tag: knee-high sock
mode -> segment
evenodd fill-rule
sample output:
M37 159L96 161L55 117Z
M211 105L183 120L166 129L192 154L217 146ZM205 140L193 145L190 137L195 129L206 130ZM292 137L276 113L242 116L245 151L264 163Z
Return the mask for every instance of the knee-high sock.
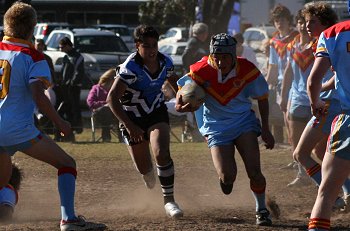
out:
M76 219L74 208L75 185L77 173L76 169L69 167L65 167L58 170L58 188L60 197L61 205L61 212L62 220L72 220Z
M317 164L312 167L307 169L306 170L307 175L315 182L317 186L319 186L321 182L322 177L321 174L321 166L318 164Z
M308 225L308 230L311 231L326 231L330 230L330 220L326 219L318 218L311 218Z
M173 201L173 197L174 189L173 191L174 185L174 165L172 159L169 163L163 166L161 166L157 165L157 172L160 182L165 202Z
M256 211L260 211L262 209L266 208L266 204L265 197L266 199L265 190L266 186L259 188L255 187L252 185L250 185L252 192L253 195L256 203Z

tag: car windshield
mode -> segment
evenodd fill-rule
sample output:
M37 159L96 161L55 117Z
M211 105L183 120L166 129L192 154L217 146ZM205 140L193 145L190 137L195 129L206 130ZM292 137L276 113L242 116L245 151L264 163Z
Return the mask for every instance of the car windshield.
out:
M94 35L92 36L76 36L75 38L74 45L76 49L80 52L86 53L103 52L129 52L129 50L126 46L125 44L119 37L115 36L98 36Z

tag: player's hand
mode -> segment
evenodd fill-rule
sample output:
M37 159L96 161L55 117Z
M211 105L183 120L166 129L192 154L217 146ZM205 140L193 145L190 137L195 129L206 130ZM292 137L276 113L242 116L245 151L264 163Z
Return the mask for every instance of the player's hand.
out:
M262 140L265 142L265 147L268 149L273 149L274 147L275 141L273 136L268 128L264 129L263 127L261 135Z
M200 100L196 105L192 105L189 103L183 103L182 99L182 95L179 94L176 100L176 102L175 107L176 111L181 112L193 112L197 110L201 107L204 102L204 99Z
M72 132L71 124L69 122L62 119L56 124L56 125L58 129L64 137L65 136L69 136Z
M279 104L280 108L282 112L287 112L287 108L288 102L287 100L282 99L280 103Z
M313 115L317 118L319 118L327 114L328 112L328 108L327 110L326 103L324 101L320 100L318 100L315 104L311 104L311 111Z
M142 129L138 126L133 123L129 123L131 124L125 125L125 127L126 129L129 134L130 138L130 142L131 141L135 143L141 143L144 139L144 133L145 133L143 129Z

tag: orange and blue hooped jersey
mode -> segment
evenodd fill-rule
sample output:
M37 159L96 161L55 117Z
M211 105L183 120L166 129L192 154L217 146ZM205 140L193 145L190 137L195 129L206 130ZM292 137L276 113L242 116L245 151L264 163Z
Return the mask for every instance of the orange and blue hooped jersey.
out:
M205 101L203 105L203 125L200 130L203 135L205 135L217 133L237 127L244 122L247 118L251 118L252 109L251 111L251 98L258 99L264 99L268 98L268 86L265 79L257 68L250 62L243 58L237 58L235 68L225 77L221 75L221 71L216 67L215 63L210 56L208 57L203 57L202 60L190 66L190 73L188 74L194 81L205 89L206 93Z
M37 136L41 132L34 126L33 115L35 107L29 85L35 81L41 81L48 87L51 81L50 70L43 54L34 49L32 44L27 41L13 38L5 36L0 45L0 78L1 76L0 86L0 146L9 146L25 142Z
M335 83L336 91L340 101L342 109L347 111L350 110L350 64L350 21L343 21L332 26L321 33L318 43L316 52L316 56L325 57L329 57L332 66L336 73L335 78Z

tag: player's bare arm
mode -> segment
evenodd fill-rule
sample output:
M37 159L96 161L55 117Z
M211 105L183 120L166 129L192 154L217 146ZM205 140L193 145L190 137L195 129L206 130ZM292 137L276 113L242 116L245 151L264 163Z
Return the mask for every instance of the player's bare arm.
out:
M49 118L57 127L64 135L68 135L72 132L70 124L66 121L61 118L55 109L52 105L50 101L44 93L45 87L44 83L41 81L36 81L32 83L31 82L30 87L33 98L39 110Z
M275 142L274 138L269 129L269 123L268 119L269 115L269 103L267 98L265 99L258 100L259 111L261 116L261 120L262 130L261 137L265 143L265 147L268 149L273 149Z
M120 102L120 100L127 88L127 85L121 81L119 77L117 77L114 82L111 88L107 97L107 102L114 115L116 116L121 123L123 123L129 134L131 139L137 142L139 142L143 140L144 135L144 131L139 127L134 124L126 114L123 109L122 105Z

